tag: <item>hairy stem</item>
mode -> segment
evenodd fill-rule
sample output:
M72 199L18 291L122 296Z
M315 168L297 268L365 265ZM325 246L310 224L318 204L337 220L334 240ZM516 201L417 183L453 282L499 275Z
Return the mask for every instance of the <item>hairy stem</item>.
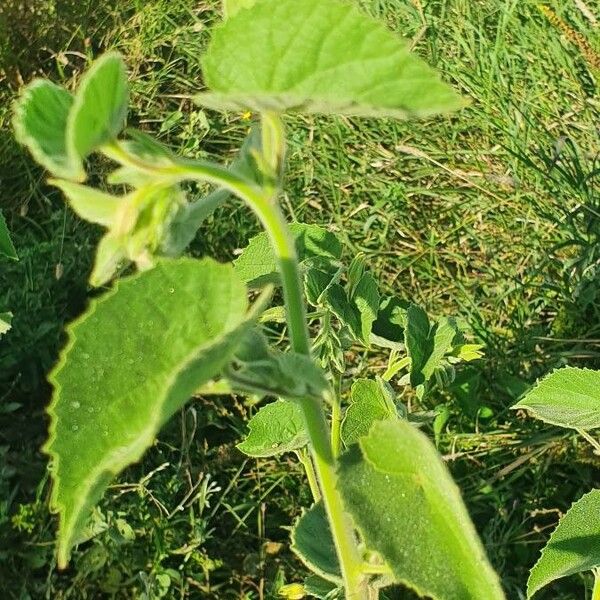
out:
M294 240L276 199L278 188L267 186L263 187L235 172L215 163L174 158L168 164L156 164L149 160L133 155L121 144L115 142L102 148L104 154L120 163L174 182L187 179L206 181L228 190L244 201L256 214L268 235L277 260L283 287L291 346L295 352L310 356L310 342L306 320L306 312ZM313 462L323 501L329 520L340 564L347 600L366 600L370 598L362 568L362 562L350 520L343 510L342 501L336 486L335 459L332 450L330 436L322 401L315 398L305 398L300 403L304 416L310 441ZM263 125L280 129L281 125L276 116L271 114ZM284 148L275 149L270 147L269 163L276 156L284 157ZM278 139L283 144L283 135L276 134L270 140Z

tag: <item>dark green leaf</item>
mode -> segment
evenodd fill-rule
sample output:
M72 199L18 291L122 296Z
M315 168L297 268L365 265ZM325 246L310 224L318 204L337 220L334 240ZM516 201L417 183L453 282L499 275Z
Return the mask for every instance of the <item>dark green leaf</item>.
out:
M323 504L320 502L315 504L302 515L296 522L292 531L291 538L292 543L291 548L294 552L309 569L324 579L339 584L341 580L341 573L334 543L326 513Z
M286 400L279 400L261 408L248 423L249 432L245 440L236 447L244 453L253 457L268 457L300 449L308 443L308 436L305 425L303 413L298 402Z
M18 260L18 256L15 248L12 241L5 219L1 210L0 211L0 256L4 256L10 259L14 260Z

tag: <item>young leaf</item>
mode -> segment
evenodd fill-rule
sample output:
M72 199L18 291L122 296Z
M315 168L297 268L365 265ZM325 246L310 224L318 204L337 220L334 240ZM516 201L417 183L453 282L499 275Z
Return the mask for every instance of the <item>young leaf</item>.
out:
M371 427L376 421L397 418L397 413L394 402L394 394L388 384L380 378L376 380L368 379L360 379L354 382L351 389L350 405L346 411L342 425L342 439L347 446L357 442L359 438L368 434Z
M323 504L320 502L315 504L301 515L292 529L291 539L292 543L291 549L309 569L324 579L339 584L341 580L341 572L333 539Z
M265 283L275 283L279 281L276 261L267 235L263 232L252 238L246 248L234 262L234 268L243 281L253 286L259 286ZM295 241L297 255L301 262L310 258L320 258L330 261L338 260L341 256L342 252L341 242L334 234L319 226L300 223L291 223L290 229Z
M250 9L242 10L215 29L203 62L204 79L211 92L197 95L198 103L218 109L265 111L292 111L369 116L389 116L401 118L429 115L458 108L464 104L461 98L422 60L409 52L408 44L351 4L334 0L258 0Z
M86 220L110 228L116 220L119 210L124 204L120 198L87 186L64 180L53 179L48 182L59 188L65 195L71 207L77 215Z
M238 449L249 456L256 457L268 457L300 449L308 443L308 436L305 426L303 414L298 403L294 401L278 400L261 408L248 423L249 431L248 435L244 441L237 445Z
M18 260L18 256L12 241L5 219L1 210L0 211L0 256L4 256L10 259L14 260Z
M438 600L502 600L504 596L496 575L488 562L483 548L464 505L459 491L432 444L425 435L404 420L390 420L374 423L366 437L362 437L341 459L338 484L346 507L362 535L368 548L379 552L391 569L397 581L403 583L420 594Z
M17 141L27 147L36 161L57 177L78 181L85 179L85 173L80 160L70 152L67 142L66 133L68 115L73 103L72 95L61 87L46 80L36 80L26 86L15 104L13 124Z
M540 558L531 571L527 586L527 595L530 599L536 592L555 580L570 575L600 567L600 489L594 489L572 505L568 511L561 519L558 525L551 535L550 539L542 551Z
M10 312L0 312L0 337L11 329L12 325L12 320L13 314Z
M66 127L66 137L68 152L73 156L82 160L102 145L116 138L124 127L127 114L129 96L126 69L121 56L115 53L108 53L95 61L83 77L76 92L72 106L69 112Z
M600 428L600 371L571 367L566 367L555 371L544 378L516 404L512 409L528 409L535 418L556 426L579 429L589 429Z
M352 295L352 299L357 309L360 316L360 338L366 346L369 346L372 327L377 317L380 299L377 282L370 273L366 273L360 279Z
M48 378L54 386L54 395L48 411L51 417L50 436L44 450L51 456L51 470L54 481L51 505L59 513L58 563L62 568L66 565L70 551L86 523L90 510L101 496L112 477L139 458L152 443L159 429L187 400L198 387L216 375L230 358L249 326L246 291L231 267L208 260L179 259L162 261L154 269L120 281L111 291L92 303L84 315L68 327L69 339L58 364Z

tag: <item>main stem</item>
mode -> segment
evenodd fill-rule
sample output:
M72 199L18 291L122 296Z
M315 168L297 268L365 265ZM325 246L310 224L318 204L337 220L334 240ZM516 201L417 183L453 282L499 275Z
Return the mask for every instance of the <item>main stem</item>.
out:
M102 148L104 154L120 163L173 181L189 179L211 182L230 191L246 202L259 218L269 237L276 256L283 285L290 339L293 350L299 354L310 355L310 343L306 321L304 296L300 281L295 245L286 221L277 202L277 186L260 187L253 181L214 163L178 159L172 158L171 164L159 165L130 153L124 146L114 142ZM343 510L342 501L336 485L335 459L332 450L327 420L320 400L313 398L305 398L300 402L309 435L311 452L324 506L327 513L340 565L347 600L369 600L369 595L362 567L362 562L350 520ZM278 115L269 114L263 116L263 127L275 128L266 139L271 156L266 156L267 164L273 167L275 158L283 156L283 131Z
M343 509L341 498L336 486L335 460L333 455L327 422L321 401L313 398L305 398L300 403L308 431L316 474L320 485L323 501L329 520L342 572L347 600L368 600L367 592L362 569L362 563L351 524ZM289 232L287 224L278 206L271 197L256 203L253 207L269 236L276 255L283 284L284 298L287 310L291 344L294 351L306 355L310 355L310 343L306 323L304 297L301 287L294 241Z

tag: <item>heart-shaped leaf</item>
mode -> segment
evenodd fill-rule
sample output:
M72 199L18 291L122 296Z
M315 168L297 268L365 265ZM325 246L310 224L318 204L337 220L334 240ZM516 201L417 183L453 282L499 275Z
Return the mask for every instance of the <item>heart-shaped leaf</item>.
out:
M68 116L73 104L73 97L69 92L57 85L45 80L35 80L26 86L15 104L13 124L17 141L27 147L37 162L43 166L55 176L76 181L82 181L86 176L80 159L68 149L66 133Z
M464 104L460 97L421 59L410 53L407 43L373 19L359 11L353 4L336 0L259 0L249 8L240 10L215 30L203 62L205 83L212 92L200 94L196 99L203 105L220 109L345 114L349 115L407 117L429 115L458 108Z
M70 549L84 528L91 509L101 496L113 476L140 458L153 441L160 428L188 399L199 386L215 376L229 360L252 321L247 311L247 292L231 267L208 260L179 259L162 261L153 269L120 281L115 288L91 304L86 313L68 328L69 339L58 364L49 377L55 389L49 412L51 418L50 437L44 449L51 457L51 470L54 481L51 505L59 513L58 563L63 568L68 560Z
M360 437L367 435L371 427L376 421L397 418L397 412L394 402L394 394L388 383L379 378L377 380L367 379L359 379L352 384L350 400L350 404L346 411L342 425L342 438L346 446L356 443Z
M308 443L308 437L303 414L298 402L285 400L279 400L261 408L251 419L248 424L249 432L245 440L236 447L244 453L253 457L268 457L300 449Z
M556 426L585 430L589 429L600 428L600 371L571 367L565 367L550 374L544 378L516 404L511 408L529 410L533 416L543 421Z
M440 600L502 600L504 596L496 575L490 565L456 486L432 444L424 434L405 420L376 421L366 437L362 437L341 459L338 484L346 508L351 514L368 548L379 552L391 569L396 580L415 590L418 594Z
M570 575L594 569L600 567L600 489L595 489L585 495L573 505L561 519L543 550L540 558L531 571L527 586L527 595L530 599L536 592L555 580Z

